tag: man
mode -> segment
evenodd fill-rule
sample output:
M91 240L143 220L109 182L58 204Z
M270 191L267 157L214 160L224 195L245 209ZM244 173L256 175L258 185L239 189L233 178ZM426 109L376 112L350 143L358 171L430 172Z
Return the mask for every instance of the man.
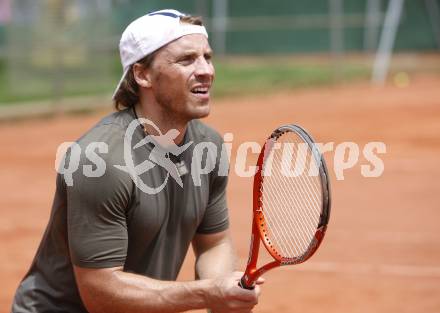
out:
M197 144L205 142L221 151L222 140L218 134L197 120L209 114L209 93L214 77L214 69L211 61L212 53L208 43L206 31L200 20L173 10L163 10L148 14L136 20L128 26L121 38L120 50L124 73L114 95L117 112L105 118L70 147L62 165L77 163L71 180L61 173L57 178L57 185L50 221L31 267L17 290L12 312L180 312L193 309L209 308L214 312L250 312L257 302L261 289L245 290L237 286L241 273L233 273L234 257L230 239L226 195L227 176L219 175L220 157L214 156L215 170L198 174L199 184L195 183L191 172L200 168L193 160L203 160L205 167L210 161L209 155L197 156ZM196 255L196 281L174 282L191 242ZM165 162L150 162L165 156L173 161L180 174L182 186L170 175ZM138 145L147 135L152 137L142 145ZM98 161L105 161L103 174L98 169L104 165ZM154 156L158 146L163 151Z

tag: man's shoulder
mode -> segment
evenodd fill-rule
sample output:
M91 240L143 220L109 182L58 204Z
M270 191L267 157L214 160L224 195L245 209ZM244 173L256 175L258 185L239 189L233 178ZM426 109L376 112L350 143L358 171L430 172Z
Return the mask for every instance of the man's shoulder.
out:
M125 110L111 113L104 117L91 128L76 141L80 146L87 145L92 142L103 142L110 145L118 144L123 143L124 136L127 128L131 120L130 114Z
M106 165L106 171L110 173L119 172L114 170L114 166L125 165L124 153L125 141L125 136L127 128L132 119L128 113L124 111L118 111L110 114L104 117L78 139L66 150L66 156L68 160L77 158L80 166L93 164L98 159L103 160Z
M125 135L127 127L130 122L129 118L123 115L127 113L122 111L112 113L104 117L74 143L70 145L65 154L63 168L68 164L68 168L77 169L70 174L70 170L59 170L60 174L62 172L66 181L66 172L70 178L68 185L70 186L75 185L76 190L80 190L81 188L93 186L93 190L99 190L109 192L118 188L124 188L128 194L132 186L132 181L128 171L125 167L126 162L124 153L125 143Z

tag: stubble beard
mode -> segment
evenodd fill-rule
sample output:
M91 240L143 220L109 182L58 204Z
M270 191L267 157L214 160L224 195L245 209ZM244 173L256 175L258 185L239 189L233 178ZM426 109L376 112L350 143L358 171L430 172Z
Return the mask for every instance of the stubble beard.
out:
M175 98L171 96L167 93L157 93L155 96L156 103L159 105L162 110L162 115L167 122L167 123L179 125L183 126L192 120L207 117L210 112L209 103L204 104L199 106L208 106L208 108L199 108L203 110L198 110L198 104L194 104L188 103L191 99L186 99L180 100ZM192 108L194 105L195 109Z

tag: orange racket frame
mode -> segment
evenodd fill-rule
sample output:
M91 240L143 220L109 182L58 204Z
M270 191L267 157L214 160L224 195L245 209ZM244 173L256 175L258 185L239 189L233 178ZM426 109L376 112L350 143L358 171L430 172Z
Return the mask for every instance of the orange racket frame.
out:
M240 282L241 287L247 289L253 289L256 281L260 276L269 270L283 265L287 265L303 263L313 255L320 245L324 237L329 219L330 209L330 188L327 169L324 159L316 147L313 140L305 130L296 125L287 125L279 128L272 133L262 148L257 163L257 170L254 177L253 190L253 215L252 230L249 257L245 272ZM323 205L319 223L313 239L308 247L307 251L301 256L293 258L287 258L282 256L275 250L271 241L267 234L267 227L264 214L263 215L261 186L264 178L262 175L264 161L268 156L277 138L288 131L293 131L299 135L304 141L308 143L313 152L320 162L319 172L323 194ZM257 269L257 264L260 244L260 240L274 260Z

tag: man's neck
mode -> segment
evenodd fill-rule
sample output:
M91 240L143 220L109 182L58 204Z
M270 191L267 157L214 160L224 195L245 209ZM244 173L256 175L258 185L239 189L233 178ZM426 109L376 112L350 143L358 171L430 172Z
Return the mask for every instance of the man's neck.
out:
M158 130L154 126L144 123L144 129L146 133L153 135L159 135L167 133L170 129L174 129L178 130L179 134L174 140L175 144L178 145L182 143L184 138L188 123L188 121L180 121L172 118L172 117L162 113L160 110L156 110L152 109L147 105L142 105L141 103L137 103L134 108L138 118L144 118L150 120L158 128L161 133L158 133Z

